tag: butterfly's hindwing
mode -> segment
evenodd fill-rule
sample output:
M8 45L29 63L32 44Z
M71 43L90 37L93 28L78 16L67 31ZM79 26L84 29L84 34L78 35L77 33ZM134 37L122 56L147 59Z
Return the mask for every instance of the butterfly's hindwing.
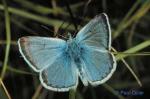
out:
M107 52L102 52L97 50L89 49L87 50L86 51L86 52L82 54L81 63L81 65L84 67L82 67L85 73L87 79L91 85L96 85L101 84L107 81L112 75L116 68L116 62L113 55L111 53Z
M70 88L75 89L77 87L78 81L77 73L78 73L75 65L71 59L68 55L69 54L64 53L58 57L57 58L51 65L42 71L40 73L40 79L42 83L42 85L48 89L58 91L69 91Z

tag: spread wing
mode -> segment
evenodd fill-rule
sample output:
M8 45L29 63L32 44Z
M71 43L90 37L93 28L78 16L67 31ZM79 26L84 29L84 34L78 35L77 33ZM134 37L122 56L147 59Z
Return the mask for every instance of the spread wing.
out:
M112 75L116 68L116 61L114 57L110 52L111 46L111 33L109 24L108 20L107 15L103 13L97 16L92 20L84 27L79 32L76 37L75 39L78 44L82 49L81 58L81 64L84 71L83 71L84 75L85 75L90 84L95 85L103 83L109 79Z
M63 40L54 38L40 37L26 36L28 37L23 37L18 40L19 50L21 54L30 67L37 72L41 71L42 69L46 68L46 67L51 65L59 55L63 52L66 47L66 42Z
M83 54L82 55L82 59L81 64L86 76L87 80L92 85L97 85L101 84L105 82L111 77L114 72L116 68L116 62L114 57L111 53L107 52L103 52L96 50L88 48L87 48Z
M85 45L83 46L93 47L95 49L97 48L103 50L110 50L111 44L111 33L109 24L108 20L107 15L103 13L104 14L101 14L97 16L93 19L86 25L80 30L75 39L76 39L76 43L77 41L79 45Z
M67 91L72 88L76 88L78 82L76 66L75 65L71 59L65 51L66 47L67 47L66 42L60 39L53 38L39 37L32 37L28 36L30 37L23 37L18 40L19 49L23 57L30 67L34 69L35 71L40 72L40 80L43 86L48 89L55 91Z
M65 52L67 45L66 41L59 39L54 38L38 37L33 37L27 36L29 37L23 37L18 40L19 50L21 54L30 67L34 69L36 72L40 72L40 80L43 86L48 89L55 91L67 91L72 88L76 88L78 82L77 75L77 71L74 65L75 65L69 56Z
M40 81L41 81L43 86L48 89L56 91L69 91L69 89L73 89L77 87L78 81L78 77L77 70L75 65L68 55L69 54L64 53L62 54L58 57L56 59L51 66L48 67L41 72L40 73Z

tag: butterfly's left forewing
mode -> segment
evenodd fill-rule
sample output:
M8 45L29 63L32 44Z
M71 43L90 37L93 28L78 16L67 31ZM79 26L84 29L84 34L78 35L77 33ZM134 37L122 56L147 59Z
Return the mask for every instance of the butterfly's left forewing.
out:
M108 20L107 15L103 13L102 15L97 16L89 22L86 26L81 29L77 35L75 39L80 48L82 48L81 55L81 65L84 71L83 70L82 75L84 72L85 77L89 82L90 84L95 85L101 84L108 80L112 75L114 72L116 68L116 61L114 57L110 52L111 46L111 33L109 24Z
M82 46L82 45L90 47L96 49L106 50L110 50L111 44L111 35L110 26L109 24L107 15L103 13L103 14L98 15L93 19L86 25L80 30L76 37L76 39L75 37L77 43Z

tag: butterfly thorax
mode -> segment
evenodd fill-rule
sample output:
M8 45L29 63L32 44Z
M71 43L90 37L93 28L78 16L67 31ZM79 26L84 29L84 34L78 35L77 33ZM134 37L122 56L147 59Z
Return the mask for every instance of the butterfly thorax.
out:
M81 49L75 40L75 39L70 38L67 42L68 44L67 52L68 52L70 57L76 62L79 62L80 61Z

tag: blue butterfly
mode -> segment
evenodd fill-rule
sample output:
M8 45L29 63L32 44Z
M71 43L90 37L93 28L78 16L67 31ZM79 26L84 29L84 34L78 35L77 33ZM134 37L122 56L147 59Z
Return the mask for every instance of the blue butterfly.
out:
M111 54L110 49L111 51L111 32L107 15L104 12L93 19L79 31L75 38L70 37L67 41L60 39L56 38L38 37L26 36L28 37L23 37L18 40L19 50L24 59L28 64L34 71L39 72L39 78L41 82L41 84L46 88L55 91L67 91L71 89L75 89L77 87L78 83L78 81L79 77L85 86L89 84L95 86L103 83L107 81L112 75L116 69L116 62L115 57Z

